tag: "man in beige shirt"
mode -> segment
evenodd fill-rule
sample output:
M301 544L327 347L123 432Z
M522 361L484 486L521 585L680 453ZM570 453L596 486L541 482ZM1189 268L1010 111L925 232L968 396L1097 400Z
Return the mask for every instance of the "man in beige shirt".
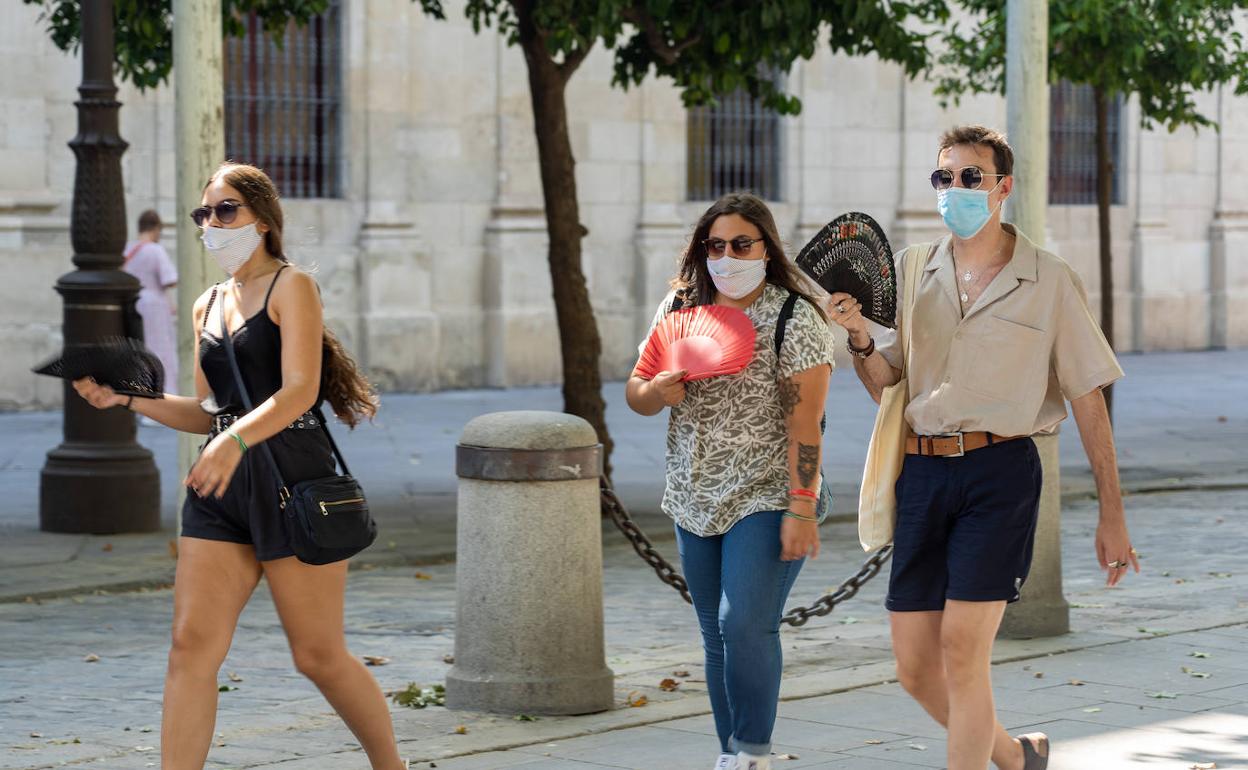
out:
M899 681L936 720L947 726L949 770L984 770L990 759L1001 770L1042 770L1048 765L1048 738L1039 733L1011 738L995 718L990 677L990 651L1007 603L1017 600L1030 566L1041 486L1039 459L1031 435L1053 432L1066 415L1065 401L1070 401L1099 490L1100 518L1095 540L1097 558L1114 586L1136 560L1125 522L1111 428L1101 388L1122 376L1117 360L1087 308L1085 292L1077 274L1060 258L1035 246L1017 229L1000 221L1002 204L1012 190L1013 153L1002 134L979 125L951 129L939 140L938 167L932 174L938 209L951 234L934 243L911 247L921 251L909 351L901 350L891 330L873 337L859 306L847 293L830 297L831 318L847 330L857 373L874 397L901 378L904 356L909 388L907 454L897 486L897 517L888 600Z

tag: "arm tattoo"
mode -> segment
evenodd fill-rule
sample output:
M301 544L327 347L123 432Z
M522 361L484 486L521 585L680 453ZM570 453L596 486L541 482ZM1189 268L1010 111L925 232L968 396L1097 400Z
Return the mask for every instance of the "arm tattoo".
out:
M807 488L812 486L816 479L818 469L819 445L809 445L798 443L798 452L797 467L798 477L802 487Z
M778 383L780 404L787 418L792 416L797 405L801 402L800 391L800 386L793 378L787 378L779 381Z

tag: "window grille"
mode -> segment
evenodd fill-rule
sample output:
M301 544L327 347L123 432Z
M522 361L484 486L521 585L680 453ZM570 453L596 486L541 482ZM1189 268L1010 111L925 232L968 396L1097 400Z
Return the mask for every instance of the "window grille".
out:
M1049 185L1049 203L1055 205L1084 205L1097 203L1096 110L1092 86L1062 81L1051 86ZM1113 171L1111 203L1122 204L1121 122L1123 109L1121 100L1116 98L1110 101L1108 112L1108 134Z
M328 9L299 28L292 21L286 29L281 47L264 33L262 22L253 11L245 17L246 35L226 39L224 49L225 142L227 158L256 165L266 171L286 198L324 198L340 196L341 107L341 35L340 0L331 0Z
M690 108L687 118L687 198L694 201L713 200L730 191L747 190L767 200L780 200L781 139L782 121L780 115L749 95L744 89L720 97L715 105Z

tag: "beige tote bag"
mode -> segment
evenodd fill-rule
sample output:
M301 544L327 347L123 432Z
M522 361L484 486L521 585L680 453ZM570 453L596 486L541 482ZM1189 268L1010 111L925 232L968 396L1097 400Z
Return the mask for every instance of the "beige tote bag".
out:
M913 310L921 266L929 260L939 244L938 240L929 246L911 246L902 256L903 284L902 322L898 330L902 361L902 377L896 384L883 389L867 453L860 491L858 528L861 545L865 551L872 552L893 542L896 513L895 484L901 472L908 429L904 415L908 402L908 368Z

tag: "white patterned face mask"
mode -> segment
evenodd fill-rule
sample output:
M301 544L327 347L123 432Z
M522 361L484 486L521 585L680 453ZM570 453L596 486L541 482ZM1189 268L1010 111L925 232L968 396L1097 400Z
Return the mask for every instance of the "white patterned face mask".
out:
M201 239L205 247L223 270L232 276L249 260L260 244L263 237L254 222L239 228L228 228L208 226L203 228Z
M706 263L708 271L717 291L732 299L740 299L756 289L764 281L766 273L766 257L759 259L740 259L725 255L717 259L708 259Z

